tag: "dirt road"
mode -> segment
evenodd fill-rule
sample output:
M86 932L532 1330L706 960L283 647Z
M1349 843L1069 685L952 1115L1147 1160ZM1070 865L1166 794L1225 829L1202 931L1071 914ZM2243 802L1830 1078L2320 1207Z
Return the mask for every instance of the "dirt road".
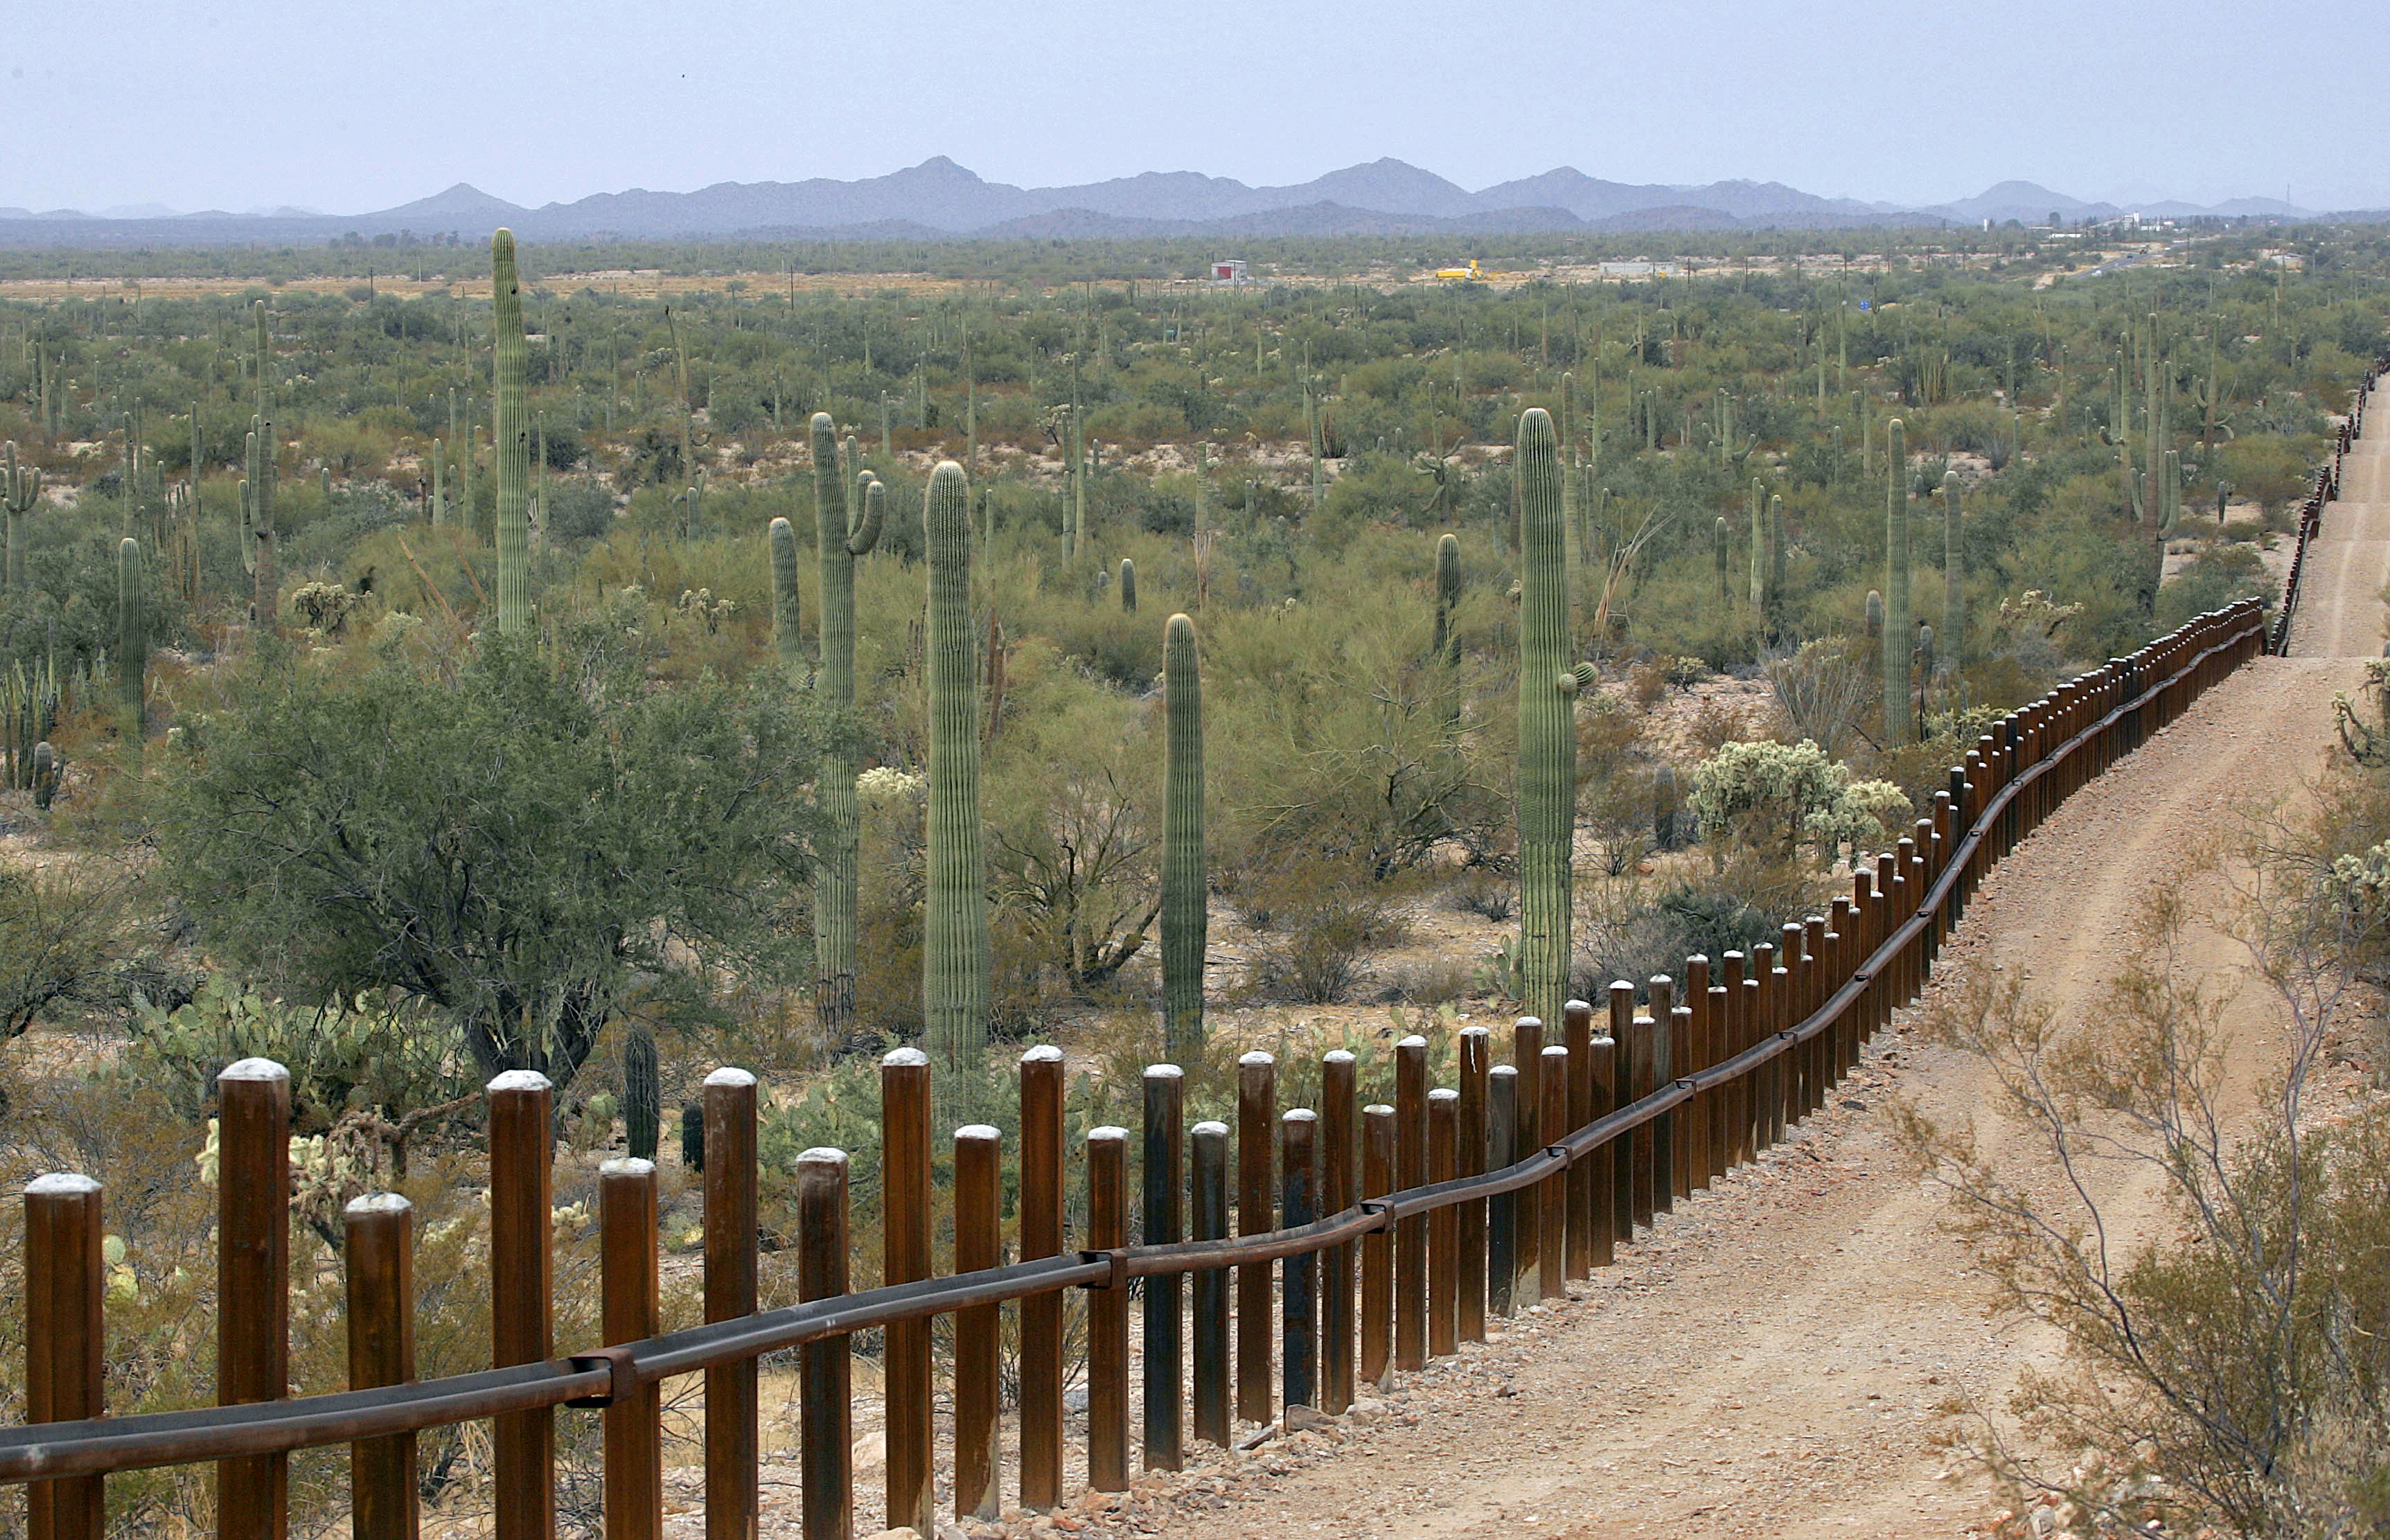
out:
M1764 1161L1692 1200L1565 1303L1395 1386L1346 1427L1228 1457L1140 1516L1162 1535L1553 1537L1760 1535L1951 1536L1989 1529L1996 1495L1937 1447L1938 1407L1958 1392L1998 1407L2024 1365L2055 1359L2049 1335L1989 1318L1990 1293L1962 1248L1937 1226L1943 1201L1900 1161L1875 1110L1895 1088L1941 1118L1964 1118L1985 1102L1979 1068L1898 1033L1884 1039L1831 1111ZM2242 805L2294 793L2331 745L2330 699L2383 650L2382 586L2390 580L2390 391L2376 396L2376 433L2349 463L2345 500L2328 511L2290 658L2254 662L2054 817L1999 868L1947 957L1955 969L2023 969L2035 987L2076 1008L2095 1001L2149 886L2232 824ZM2103 1195L2129 1229L2163 1217L2153 1193L2117 1188ZM2217 976L2240 968L2238 944L2208 933L2191 938L2193 959ZM2264 1003L2250 995L2233 1012L2259 1052Z

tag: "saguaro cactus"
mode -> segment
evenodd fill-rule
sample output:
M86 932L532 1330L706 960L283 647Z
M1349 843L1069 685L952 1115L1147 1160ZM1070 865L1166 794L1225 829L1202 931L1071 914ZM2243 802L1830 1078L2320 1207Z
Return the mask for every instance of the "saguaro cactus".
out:
M1574 699L1592 679L1592 669L1572 658L1566 619L1569 609L1557 440L1549 416L1533 407L1519 419L1515 461L1521 514L1521 659L1517 793L1522 892L1520 972L1526 1010L1548 1020L1559 1020L1567 992L1572 936L1572 856L1575 790Z
M859 521L852 516L834 422L827 413L816 413L810 422L815 477L820 597L817 688L826 705L842 713L853 710L854 696L854 558L871 550L880 532L876 502L865 497L867 516ZM855 770L851 752L836 748L826 753L818 791L828 825L825 847L815 886L816 1005L819 1023L833 1035L846 1033L853 1021L859 810L854 788Z
M1171 1062L1188 1063L1189 1054L1200 1058L1204 1035L1202 985L1208 934L1208 879L1205 847L1203 738L1200 671L1196 634L1191 619L1183 613L1173 615L1165 625L1163 658L1165 727L1165 779L1161 923L1165 1055Z
M494 316L493 379L494 396L493 428L495 491L495 532L497 631L515 635L528 626L530 616L527 575L529 424L525 403L526 348L514 241L510 229L500 227L492 236Z
M1943 483L1945 547L1944 552L1945 597L1940 652L1945 669L1955 670L1962 661L1965 636L1964 556L1961 535L1961 482L1956 472L1946 472Z
M803 685L805 674L802 635L798 549L792 527L786 518L774 518L768 527L768 545L773 578L773 621L777 655L784 674L792 685Z
M122 539L118 548L118 610L117 664L120 704L124 719L124 738L129 760L137 771L142 748L148 642L143 558L138 540L129 536Z
M1460 549L1457 535L1447 533L1438 542L1435 568L1434 622L1430 659L1436 663L1457 662L1458 648L1454 616L1462 594L1463 581Z
M1748 595L1755 617L1763 611L1767 596L1766 584L1767 572L1767 533L1765 521L1765 488L1762 480L1754 478L1748 496L1748 526L1750 533Z
M0 507L6 513L5 584L7 592L19 595L27 589L26 547L30 533L25 522L38 502L42 478L38 467L19 464L17 444L9 440L0 451Z
M435 527L446 522L447 481L443 442L436 437L431 441L431 479L430 520Z
M1908 684L1911 656L1915 642L1911 614L1910 498L1902 419L1895 417L1886 425L1886 456L1889 468L1887 514L1886 573L1882 646L1885 747L1901 747L1911 740Z
M1135 566L1131 558L1124 558L1120 563L1119 581L1119 594L1121 608L1124 613L1134 614L1137 608L1137 598Z
M991 964L983 865L978 680L970 610L970 540L968 480L959 466L948 460L937 466L927 491L924 521L927 554L926 661L930 712L926 912L923 993L926 1039L959 1100L957 1111L970 1110L985 1072L984 1045Z
M1715 519L1713 531L1714 560L1717 598L1723 603L1730 600L1730 529L1726 517L1720 516Z
M1771 614L1781 610L1784 605L1789 571L1789 554L1784 514L1784 503L1781 494L1771 493L1768 499L1767 520L1769 545L1769 570L1767 583L1767 603Z

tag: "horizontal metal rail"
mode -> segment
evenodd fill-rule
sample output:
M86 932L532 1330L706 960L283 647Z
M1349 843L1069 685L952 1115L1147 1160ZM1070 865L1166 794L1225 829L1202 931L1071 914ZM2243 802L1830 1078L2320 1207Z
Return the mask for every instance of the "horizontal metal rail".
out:
M201 1409L42 1423L0 1430L0 1484L294 1451L558 1405L608 1406L664 1378L731 1366L815 1341L1071 1288L1122 1289L1129 1279L1261 1264L1321 1251L1446 1207L1526 1190L1712 1088L1728 1084L1833 1028L1949 913L1988 841L2007 838L2003 826L2026 792L2101 738L2126 727L2221 657L2266 641L2263 608L2250 599L2197 622L2135 656L2160 654L2211 625L2217 637L2163 677L2013 772L1988 800L1911 912L1809 1017L1708 1068L1683 1075L1495 1172L1405 1188L1299 1226L1241 1236L1076 1252L840 1295L542 1362L390 1387Z

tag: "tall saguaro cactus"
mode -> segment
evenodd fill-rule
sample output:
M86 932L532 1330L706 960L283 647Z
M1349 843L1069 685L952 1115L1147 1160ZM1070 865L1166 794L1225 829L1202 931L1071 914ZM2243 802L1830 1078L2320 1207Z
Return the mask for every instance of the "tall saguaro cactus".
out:
M1943 484L1945 604L1939 645L1947 668L1955 671L1962 661L1966 622L1964 592L1965 563L1961 534L1961 481L1955 471L1946 471Z
M137 773L142 751L147 667L149 639L146 610L146 584L141 549L137 540L129 536L121 539L118 550L118 678L120 703L124 721L124 739L128 759Z
M1135 565L1132 558L1124 558L1121 560L1118 582L1120 605L1124 613L1134 614L1137 609L1137 595Z
M30 533L25 522L35 507L40 494L42 473L36 466L19 463L17 445L9 440L0 451L0 507L6 511L5 584L8 594L21 594L27 589L26 549Z
M527 579L529 424L525 403L526 347L514 240L511 231L501 226L492 237L494 317L493 376L494 396L493 426L495 493L495 532L497 630L501 635L521 633L530 622Z
M1165 1056L1171 1062L1185 1063L1190 1054L1200 1058L1204 1035L1202 984L1208 937L1208 876L1205 847L1203 733L1197 635L1189 616L1175 613L1165 624L1163 657L1165 761L1161 924Z
M924 521L927 554L926 670L930 709L927 905L923 990L926 1039L966 1111L985 1074L984 1046L991 963L983 875L980 792L979 688L970 607L970 539L968 479L958 465L946 460L934 470L926 495Z
M1572 857L1575 786L1574 699L1592 676L1591 668L1572 658L1558 444L1550 417L1540 408L1530 408L1519 420L1515 460L1521 515L1521 651L1517 811L1522 883L1520 969L1526 1009L1547 1020L1559 1020L1567 990L1572 941Z
M1911 612L1912 588L1909 540L1910 529L1909 483L1902 420L1895 417L1886 425L1886 453L1890 472L1888 479L1886 573L1882 646L1885 746L1899 747L1911 741L1909 682L1911 652L1915 643Z
M768 545L773 583L773 622L777 656L784 675L792 686L804 683L804 663L801 624L801 605L798 549L792 527L786 518L775 517L768 527Z
M825 704L840 714L852 711L854 699L854 559L875 545L881 527L877 518L855 519L851 511L834 421L828 413L816 413L810 422L816 493L820 601L817 688ZM829 828L815 890L816 1001L818 1022L831 1033L844 1033L854 1018L859 808L854 789L855 768L851 751L835 748L825 755L819 793Z

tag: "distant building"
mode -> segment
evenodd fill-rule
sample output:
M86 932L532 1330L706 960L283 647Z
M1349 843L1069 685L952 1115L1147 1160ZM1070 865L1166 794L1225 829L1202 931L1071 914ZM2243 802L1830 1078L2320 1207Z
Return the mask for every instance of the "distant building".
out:
M1211 278L1219 283L1242 284L1249 281L1246 261L1240 259L1214 260L1211 264Z

